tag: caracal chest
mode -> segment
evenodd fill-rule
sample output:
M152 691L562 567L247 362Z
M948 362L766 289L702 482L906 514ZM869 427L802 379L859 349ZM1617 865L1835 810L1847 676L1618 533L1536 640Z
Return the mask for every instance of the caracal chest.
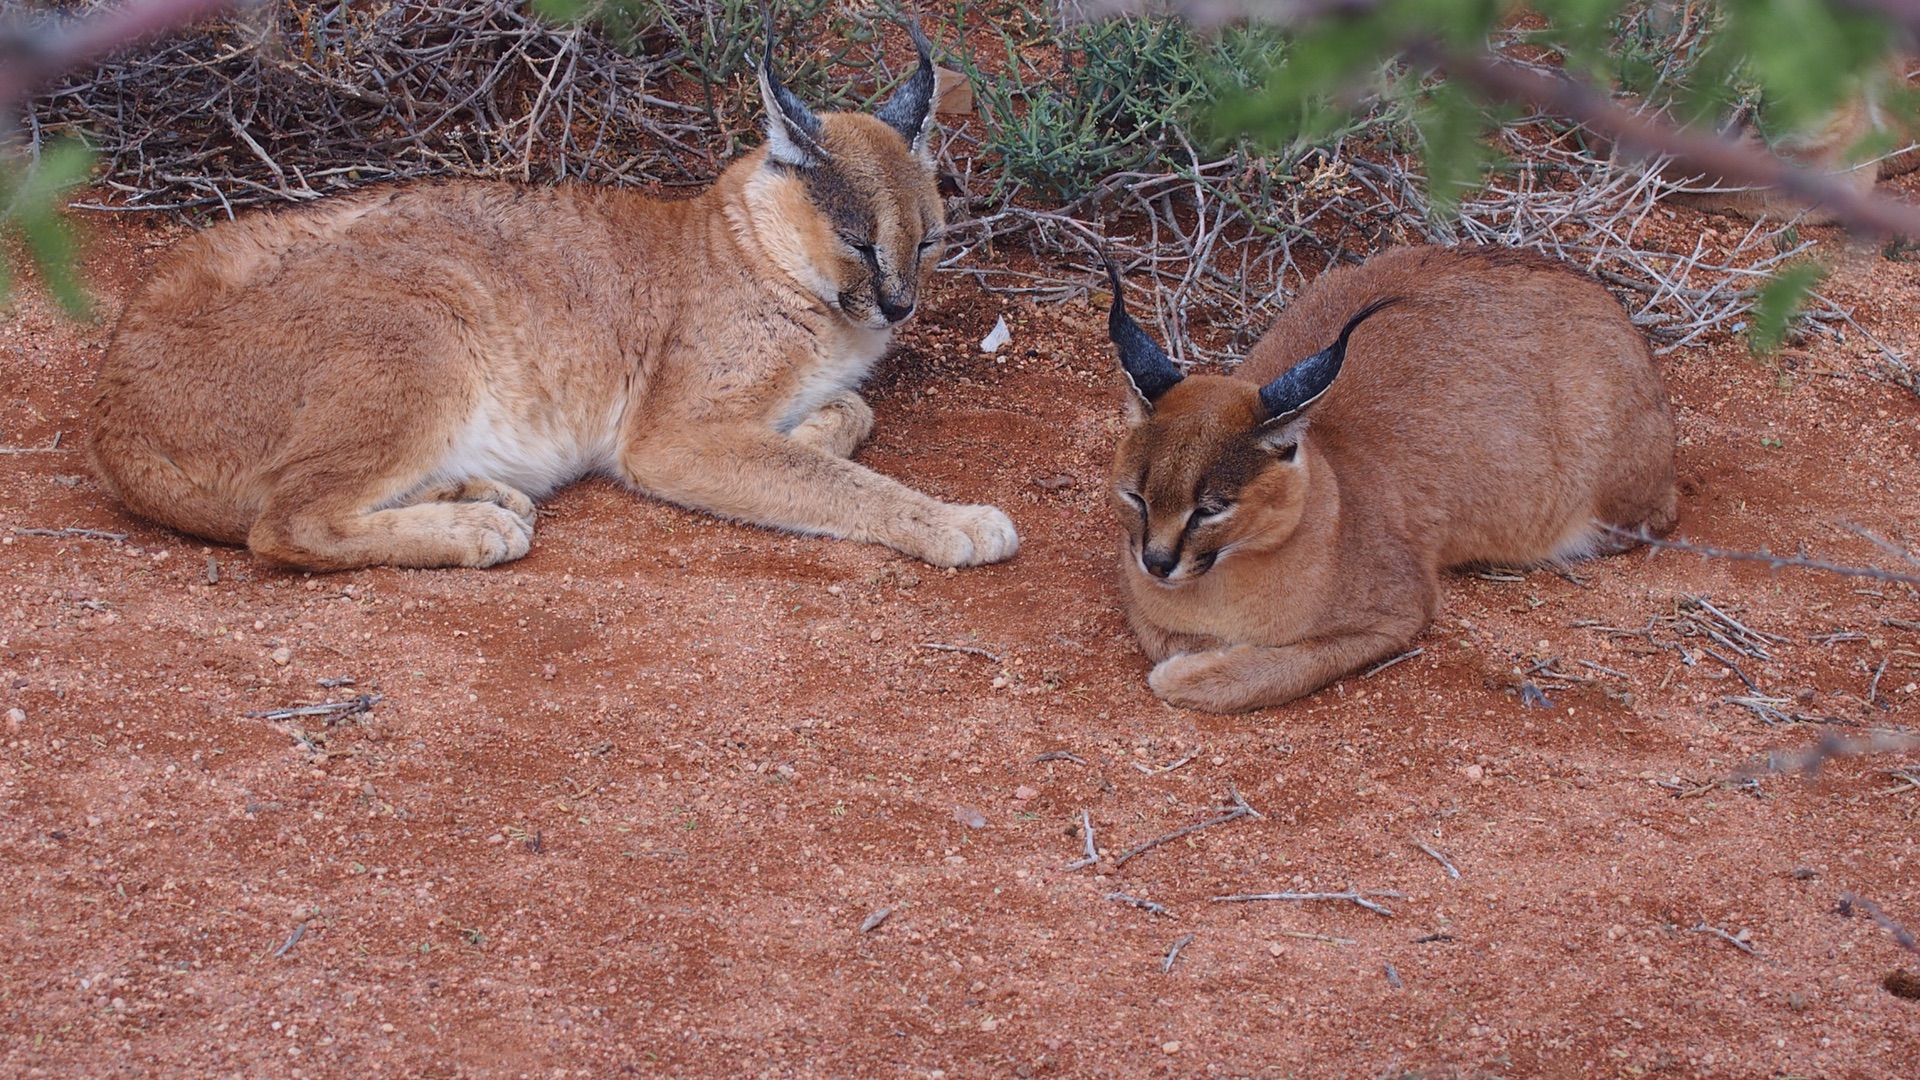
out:
M794 321L793 334L694 334L665 346L659 357L622 356L619 369L597 377L598 392L584 395L566 392L551 376L572 366L562 357L535 357L513 370L497 371L474 387L472 403L433 474L436 484L479 476L495 478L539 501L565 485L591 475L617 475L623 454L644 425L675 422L763 424L785 434L838 394L857 388L890 345L890 331L853 326L829 316ZM708 316L725 313L729 301L723 295L704 298Z

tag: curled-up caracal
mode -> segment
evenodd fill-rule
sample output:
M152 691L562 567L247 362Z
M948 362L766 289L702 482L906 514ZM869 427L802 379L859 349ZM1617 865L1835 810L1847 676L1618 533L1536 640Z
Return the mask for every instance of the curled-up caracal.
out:
M325 571L374 564L490 566L528 553L536 500L587 474L608 474L651 496L759 525L885 544L941 567L1006 560L1019 546L1012 522L995 507L945 504L847 460L869 435L873 414L854 389L887 348L892 330L913 313L923 277L936 263L943 217L931 147L934 71L918 31L919 69L876 114L814 114L776 79L769 50L759 74L768 112L766 145L731 165L699 198L662 203L626 191L570 185L546 190L483 182L441 182L367 192L221 226L183 244L121 318L98 381L91 446L98 473L134 511L191 534L245 545L268 560Z
M1474 563L1524 565L1612 552L1630 546L1597 524L1664 534L1675 522L1673 437L1666 395L1646 344L1615 300L1595 281L1544 257L1517 251L1402 248L1324 275L1303 290L1232 377L1182 373L1124 311L1117 272L1109 327L1127 380L1129 426L1113 460L1111 501L1124 529L1120 575L1130 622L1154 666L1149 686L1170 703L1215 712L1245 711L1288 701L1407 647L1437 612L1442 568Z

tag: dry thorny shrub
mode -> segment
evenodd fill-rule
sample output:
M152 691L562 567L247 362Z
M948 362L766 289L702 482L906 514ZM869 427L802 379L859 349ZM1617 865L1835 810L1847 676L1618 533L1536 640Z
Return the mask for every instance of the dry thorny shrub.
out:
M27 138L79 131L102 154L105 201L77 206L230 215L241 205L306 200L368 182L454 175L545 182L568 179L673 187L710 180L737 144L739 110L715 110L716 87L688 77L699 34L759 40L753 4L640 3L625 51L600 29L545 23L519 0L268 0L261 8L124 50L95 70L72 76L37 99ZM1537 117L1504 128L1505 150L1516 164L1442 215L1429 203L1390 107L1325 144L1264 154L1241 142L1209 153L1177 123L1164 124L1128 166L1090 178L1077 198L1043 200L1018 183L980 181L1008 156L1007 132L1085 86L1070 78L1091 54L1076 29L1056 29L1023 5L987 5L973 25L940 27L980 86L981 115L954 127L945 147L949 168L973 178L976 195L957 210L946 265L998 290L1062 299L1099 288L1102 251L1154 276L1153 304L1177 358L1234 362L1295 289L1319 270L1405 240L1490 242L1550 250L1611 284L1643 329L1666 348L1737 328L1765 277L1807 250L1789 224L1752 228L1711 254L1701 242L1674 248L1671 231L1649 227L1666 181L1586 150L1572 134ZM780 44L783 56L805 55L817 43L798 34L860 32L876 15L815 2ZM898 74L872 46L862 62L840 49L838 74L884 84ZM973 44L997 36L1010 44L1006 66L974 65ZM1122 29L1115 41L1148 49L1179 36ZM754 90L737 72L717 91L735 103ZM1813 325L1851 320L1827 303ZM1003 256L1010 247L1033 254L1015 269ZM1890 353L1886 377L1912 376ZM719 26L719 10L743 25Z

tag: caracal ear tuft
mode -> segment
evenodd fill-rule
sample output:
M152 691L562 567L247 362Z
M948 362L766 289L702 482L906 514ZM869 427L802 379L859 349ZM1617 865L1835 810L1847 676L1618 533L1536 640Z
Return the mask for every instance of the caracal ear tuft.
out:
M1334 344L1300 361L1260 389L1259 396L1265 417L1261 424L1263 441L1275 449L1294 445L1305 425L1292 423L1297 419L1304 421L1304 413L1329 390L1342 369L1350 336L1358 325L1382 309L1398 302L1402 298L1390 297L1372 303L1348 320Z
M907 23L918 55L918 67L914 73L874 115L901 134L915 155L930 163L932 159L931 138L934 116L933 104L937 80L928 40L916 19Z
M1184 377L1178 368L1156 342L1143 331L1126 312L1123 299L1123 285L1118 268L1111 258L1103 256L1113 292L1109 318L1109 336L1116 349L1122 370L1138 400L1139 414L1133 418L1136 423L1150 413L1154 403Z
M820 142L821 122L812 111L779 81L773 62L774 37L772 23L769 16L765 49L757 74L765 106L769 156L774 162L800 169L811 168L829 161L831 157Z

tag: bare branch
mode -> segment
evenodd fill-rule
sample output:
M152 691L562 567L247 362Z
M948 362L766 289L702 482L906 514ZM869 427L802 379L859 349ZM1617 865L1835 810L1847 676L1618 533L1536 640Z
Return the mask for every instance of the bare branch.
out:
M1257 818L1262 816L1250 806L1236 788L1229 786L1230 805L1216 816L1150 840L1127 851L1113 860L1113 865L1117 868L1136 856L1163 844L1212 827L1248 817Z
M80 19L32 25L16 21L0 31L0 122L12 124L14 108L27 93L57 74L93 62L116 49L164 29L185 25L205 16L240 6L257 4L262 0L139 0L124 6L96 11Z
M1794 568L1817 570L1845 576L1865 577L1877 580L1920 585L1920 576L1906 574L1869 567L1848 566L1809 558L1804 555L1792 556L1777 555L1762 549L1756 552L1736 551L1656 538L1642 530L1627 530L1603 523L1595 523L1602 531L1658 549L1676 551L1714 558L1765 563L1773 569Z
M1679 128L1614 104L1609 97L1568 77L1552 75L1487 55L1469 55L1451 52L1431 41L1417 40L1406 45L1407 55L1421 62L1432 64L1496 100L1520 103L1568 117L1615 141L1624 150L1647 159L1666 158L1678 173L1714 176L1729 184L1772 187L1805 204L1825 208L1854 231L1896 236L1920 236L1920 208L1862 193L1835 178L1790 164L1776 156L1745 147L1729 139Z
M1215 902L1247 902L1280 901L1310 902L1315 901L1340 901L1349 902L1390 919L1394 912L1369 898L1376 896L1394 898L1404 898L1406 894L1390 890L1360 890L1350 889L1342 892L1285 892L1218 896L1211 898Z

